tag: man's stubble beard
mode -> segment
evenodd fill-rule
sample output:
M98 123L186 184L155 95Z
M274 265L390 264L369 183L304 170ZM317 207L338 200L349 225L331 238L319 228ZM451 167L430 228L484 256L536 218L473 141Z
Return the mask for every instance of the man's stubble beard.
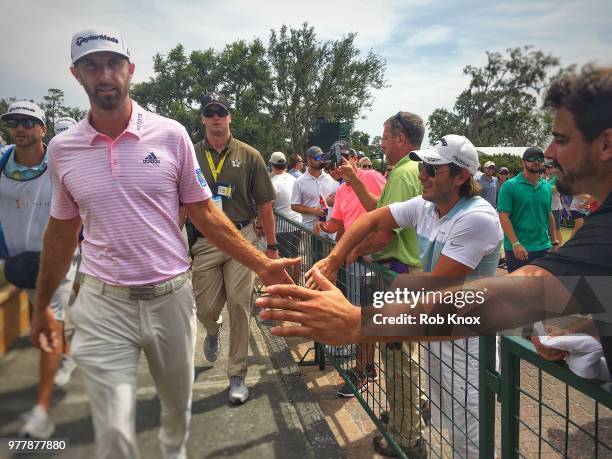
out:
M583 190L576 187L579 182L588 179L596 180L593 176L596 167L591 157L591 151L589 150L584 160L580 164L579 168L575 171L565 172L557 162L553 160L553 167L558 170L557 175L556 186L559 193L566 195L574 195L584 193L589 193L589 190Z

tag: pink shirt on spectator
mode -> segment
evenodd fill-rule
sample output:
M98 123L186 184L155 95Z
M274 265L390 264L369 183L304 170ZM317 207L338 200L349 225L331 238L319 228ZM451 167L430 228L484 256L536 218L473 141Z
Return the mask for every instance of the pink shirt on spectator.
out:
M62 220L80 216L84 226L81 271L110 284L121 285L144 285L162 282L190 269L186 245L178 225L179 213L179 202L189 203L207 200L212 195L199 168L192 144L184 128L177 122L148 112L132 101L132 114L128 125L122 134L114 140L96 131L89 122L89 116L70 129L52 138L48 148L48 165L53 187L51 206L51 217Z
M353 189L345 183L342 183L338 189L335 196L335 200L331 217L342 222L346 231L352 225L357 218L366 213L366 211ZM357 175L364 184L366 189L371 193L378 197L381 193L387 180L378 171L372 170L357 169Z

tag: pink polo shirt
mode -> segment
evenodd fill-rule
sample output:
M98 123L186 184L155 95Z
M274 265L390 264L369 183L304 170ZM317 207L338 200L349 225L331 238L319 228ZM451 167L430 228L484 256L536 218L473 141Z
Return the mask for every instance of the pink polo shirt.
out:
M366 213L366 211L353 189L346 183L342 183L338 189L335 196L335 200L331 217L342 222L346 231L357 218ZM359 178L364 184L368 191L378 197L381 193L387 180L378 171L370 170L358 169L357 174Z
M143 285L161 282L188 270L187 248L178 225L179 213L179 202L188 203L203 201L212 196L198 165L192 144L184 128L177 122L148 112L132 101L132 114L128 125L122 134L114 140L96 131L89 122L89 116L70 129L52 138L48 148L48 165L53 187L50 214L57 219L71 219L79 215L85 228L80 271L108 283L118 285Z

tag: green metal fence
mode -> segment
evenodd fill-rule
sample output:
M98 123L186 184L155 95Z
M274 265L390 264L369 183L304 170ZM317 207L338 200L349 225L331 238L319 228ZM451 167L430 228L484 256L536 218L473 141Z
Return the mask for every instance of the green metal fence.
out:
M333 364L371 418L399 457L411 457L408 446L413 446L418 437L428 457L476 457L485 458L612 457L612 393L609 386L575 376L564 364L548 362L538 356L530 342L520 337L481 337L444 343L415 343L396 346L381 344L366 346L331 347L314 344L314 363L324 369L326 361ZM277 215L277 233L282 256L302 256L303 267L293 275L296 282L302 285L305 272L318 260L330 252L334 244L329 238L316 236L304 226ZM383 266L373 263L359 262L348 268L344 267L339 270L337 285L352 303L363 306L371 304L373 291L384 290L397 275ZM365 385L355 375L355 369L367 370L369 362L375 371ZM502 371L496 371L496 357L499 353Z

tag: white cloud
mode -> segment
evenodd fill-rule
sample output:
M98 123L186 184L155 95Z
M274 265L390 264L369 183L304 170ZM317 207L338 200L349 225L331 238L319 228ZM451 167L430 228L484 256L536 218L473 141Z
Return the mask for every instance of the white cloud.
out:
M436 25L428 27L424 27L413 34L404 42L405 46L418 47L423 47L445 43L451 40L452 36L452 30L449 26Z

